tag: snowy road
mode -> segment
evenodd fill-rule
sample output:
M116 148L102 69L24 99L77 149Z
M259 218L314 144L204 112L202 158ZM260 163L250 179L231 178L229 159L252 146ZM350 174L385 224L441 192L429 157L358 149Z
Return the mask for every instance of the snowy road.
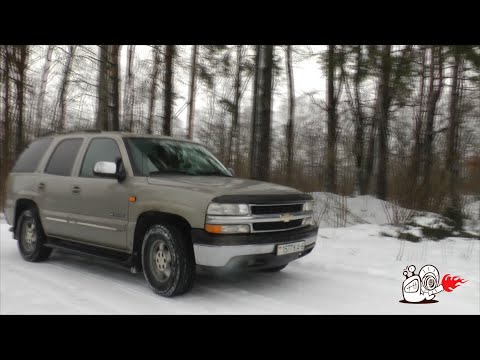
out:
M57 251L45 263L29 263L22 260L6 224L0 224L0 314L7 314L369 314L480 314L480 240L447 239L439 242L427 241L412 243L377 235L384 228L377 225L357 225L345 228L320 229L317 245L312 254L291 264L280 273L255 273L223 276L206 273L199 273L194 289L185 296L169 299L155 295L148 287L142 274L131 274L121 266L95 258ZM419 268L430 263L438 267L442 276L447 273L461 276L469 281L450 293L441 293L437 296L438 304L403 304L401 289L403 280L402 271L407 265L414 264Z

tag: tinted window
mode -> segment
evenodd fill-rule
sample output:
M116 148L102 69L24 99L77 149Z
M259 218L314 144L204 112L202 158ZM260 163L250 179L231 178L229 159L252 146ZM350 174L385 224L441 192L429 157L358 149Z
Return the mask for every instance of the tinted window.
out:
M80 147L82 143L82 139L69 139L61 141L54 151L52 155L46 168L45 172L53 175L70 176L73 166L75 160Z
M44 138L37 140L33 141L23 152L20 156L15 165L12 172L34 172L38 166L40 161L51 143L53 139L51 138Z
M111 139L103 139L93 139L90 144L84 158L83 163L80 174L81 177L94 177L93 170L96 163L100 161L116 162L121 157L119 149L117 144L115 140Z
M135 176L161 176L171 173L182 174L196 176L231 176L227 169L209 152L203 146L193 143L188 142L155 138L124 138L128 153L133 166Z

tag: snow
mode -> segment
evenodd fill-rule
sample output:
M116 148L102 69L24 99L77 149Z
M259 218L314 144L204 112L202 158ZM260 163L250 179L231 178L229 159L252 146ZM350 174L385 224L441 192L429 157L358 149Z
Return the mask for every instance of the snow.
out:
M480 200L476 200L472 196L465 202L464 212L468 217L464 224L465 230L476 233L480 233Z
M314 211L317 222L321 228L336 227L342 227L350 225L365 223L374 224L387 224L392 222L393 218L404 218L414 215L413 211L396 206L389 202L380 200L372 196L367 195L354 197L344 196L322 192L311 193L315 201Z
M424 240L416 243L379 235L394 231L393 227L374 224L361 224L340 228L320 228L317 245L311 254L292 263L280 273L249 273L224 275L200 272L193 290L184 296L168 299L154 294L147 285L142 274L132 274L120 265L92 257L55 250L50 259L42 263L24 262L18 252L16 241L12 239L8 224L2 223L0 227L0 314L480 314L480 241L473 239L451 238L439 241ZM435 298L440 302L432 304L404 304L399 302L402 298L403 268L415 263L417 270L426 263L437 266L442 276L447 273L461 276L469 281L450 293L441 293ZM367 217L383 221L380 214L373 214L367 209ZM360 199L360 203L371 200Z

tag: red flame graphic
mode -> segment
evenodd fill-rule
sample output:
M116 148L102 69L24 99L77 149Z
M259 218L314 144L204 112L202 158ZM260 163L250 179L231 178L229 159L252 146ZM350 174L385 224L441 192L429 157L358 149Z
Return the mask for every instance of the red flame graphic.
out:
M468 281L463 279L458 276L453 276L449 274L447 274L443 277L442 282L443 289L447 292L450 292L461 284L465 283Z

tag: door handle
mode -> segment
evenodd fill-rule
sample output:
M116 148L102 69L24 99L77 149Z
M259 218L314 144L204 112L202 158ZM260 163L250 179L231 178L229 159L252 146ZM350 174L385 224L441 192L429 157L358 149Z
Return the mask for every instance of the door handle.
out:
M42 182L38 184L38 189L40 190L44 190L45 188L45 183Z
M72 192L75 193L80 193L80 191L81 191L79 186L73 186L73 188Z

